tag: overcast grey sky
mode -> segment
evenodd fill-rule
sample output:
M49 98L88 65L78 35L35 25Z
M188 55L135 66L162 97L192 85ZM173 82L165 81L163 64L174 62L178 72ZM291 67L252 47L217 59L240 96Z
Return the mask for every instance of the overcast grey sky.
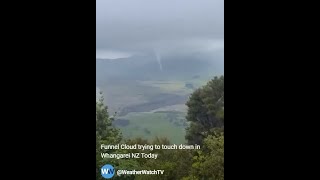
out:
M224 0L96 0L96 38L97 58L109 58L114 59L120 57L127 57L133 54L142 54L154 49L161 53L180 53L197 51L210 52L214 53L217 50L223 50L224 44Z

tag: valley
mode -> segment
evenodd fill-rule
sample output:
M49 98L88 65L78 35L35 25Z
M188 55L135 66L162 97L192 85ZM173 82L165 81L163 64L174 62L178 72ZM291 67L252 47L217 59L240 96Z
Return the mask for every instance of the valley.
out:
M208 67L209 62L197 60L196 65L193 60L187 61L162 61L162 69L159 68L157 61L153 60L153 56L147 57L138 57L126 58L118 60L97 60L97 98L99 91L102 91L110 115L115 117L114 125L120 129L124 137L142 137L150 140L156 137L167 137L172 143L185 143L185 129L187 125L185 118L187 111L186 103L191 93L196 89L204 85L210 79L219 72L210 72L210 66ZM187 71L189 66L193 66L192 71ZM175 70L169 68L171 65Z

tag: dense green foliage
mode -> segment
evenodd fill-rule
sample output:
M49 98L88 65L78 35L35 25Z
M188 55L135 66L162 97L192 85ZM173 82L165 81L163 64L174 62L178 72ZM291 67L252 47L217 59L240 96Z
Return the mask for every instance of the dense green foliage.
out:
M159 150L155 149L151 152L159 155L157 159L110 159L106 160L101 158L100 144L116 144L120 143L133 144L173 144L166 138L156 138L152 141L139 138L131 139L123 139L120 132L112 126L113 119L109 117L108 111L107 107L103 104L103 97L96 104L96 124L97 146L96 150L97 154L96 175L97 179L102 180L100 173L100 168L106 163L114 165L115 169L139 170L146 169L152 170L157 169L161 169L165 170L165 175L138 175L116 176L112 179L135 179L142 180L153 179L158 180L162 179L169 180L173 179L192 180L200 180L204 179L213 180L224 180L224 76L216 77L205 86L195 91L187 102L188 110L187 120L191 123L187 129L187 134L186 138L189 144L201 144L201 149L195 150ZM105 150L102 152L115 153L143 152L141 150ZM144 154L152 151L144 150Z
M187 103L188 109L187 121L189 121L190 125L187 129L187 133L186 138L189 144L202 144L204 138L211 133L213 128L223 128L224 124L224 78L222 75L220 78L216 77L212 80L208 82L205 86L196 90L191 96Z
M198 151L192 160L192 166L190 174L188 177L183 179L184 180L189 180L193 179L194 180L198 179L215 180L223 180L224 178L224 137L223 133L214 133L214 135L210 135L203 140L203 143L202 150Z
M97 103L96 101L96 179L98 180L99 179L103 180L105 178L102 178L100 173L100 169L105 163L106 165L106 159L103 159L100 154L101 150L100 149L101 144L116 144L120 142L121 140L121 135L120 131L112 126L112 121L113 119L109 117L107 106L105 106L103 102L103 98L102 95ZM108 151L109 154L112 151Z

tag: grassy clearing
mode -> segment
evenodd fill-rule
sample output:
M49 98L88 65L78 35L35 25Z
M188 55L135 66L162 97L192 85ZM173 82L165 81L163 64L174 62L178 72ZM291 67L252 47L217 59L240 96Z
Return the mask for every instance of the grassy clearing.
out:
M150 112L165 111L172 111L185 112L186 114L187 110L187 106L184 104L178 104L174 105L162 107L151 111Z
M124 136L128 138L132 138L139 137L151 140L155 137L166 137L173 143L185 143L185 126L177 126L174 121L170 120L166 112L162 113L154 113L130 113L127 115L120 118L126 119L130 122L127 126L123 127L119 127L121 130ZM184 121L182 114L179 113L175 121L180 122Z
M162 92L164 92L176 94L182 95L191 93L192 91L192 90L185 87L185 82L181 81L139 81L140 84L144 86L153 87L159 88Z

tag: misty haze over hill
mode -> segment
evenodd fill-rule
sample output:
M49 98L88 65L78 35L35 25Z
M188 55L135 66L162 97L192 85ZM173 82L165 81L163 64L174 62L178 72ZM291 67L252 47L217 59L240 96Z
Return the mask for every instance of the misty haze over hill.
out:
M146 55L136 55L131 57L125 58L113 59L97 59L96 63L97 75L97 86L99 86L109 79L119 79L142 80L164 80L169 79L173 80L177 77L182 78L190 78L196 75L210 76L223 74L223 59L222 55L218 54L216 56L212 56L200 54L195 54L187 56L167 56L161 57L161 61L159 62L154 54L148 54Z

